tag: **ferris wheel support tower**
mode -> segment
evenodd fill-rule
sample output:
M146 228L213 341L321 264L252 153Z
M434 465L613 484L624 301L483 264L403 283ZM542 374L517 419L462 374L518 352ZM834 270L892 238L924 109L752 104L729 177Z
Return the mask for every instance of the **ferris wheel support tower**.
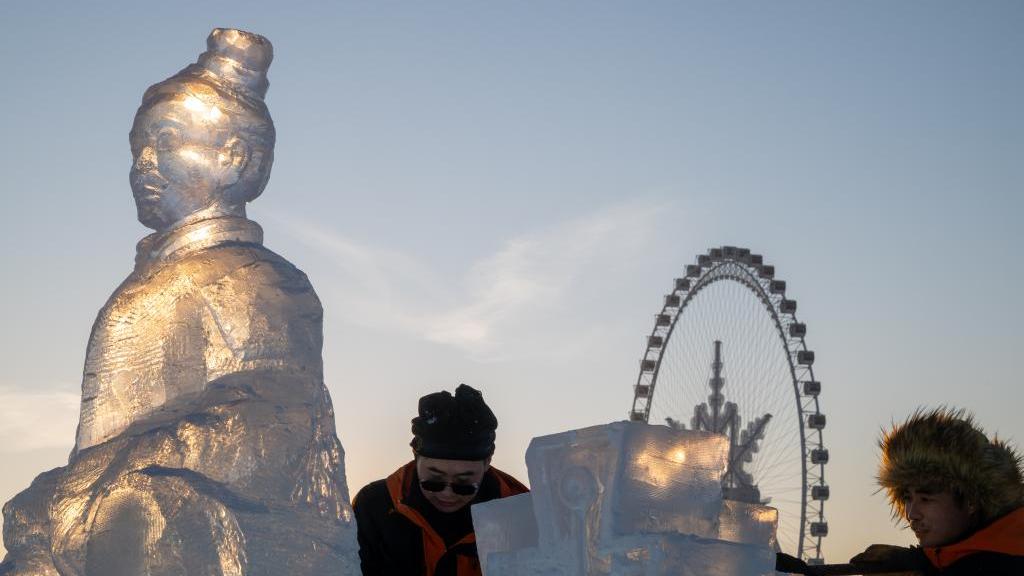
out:
M807 326L796 319L797 302L786 297L786 281L775 278L775 268L748 249L725 245L698 256L696 264L687 265L685 276L676 279L647 337L628 418L635 421L664 421L681 428L686 398L702 398L710 384L712 392L705 404L689 403L694 409L691 426L735 436L740 417L735 403L722 403L723 365L746 377L730 379L730 393L743 397L738 409L749 411L748 429L735 442L742 453L731 461L722 485L727 498L747 500L767 498L780 510L780 545L792 547L786 551L814 564L824 562L820 543L829 531L823 508L831 493L824 477L830 454L824 444L825 415L820 411L821 384L814 375L815 353L806 345ZM715 336L711 380L707 380L707 355L698 363L695 359L710 343L706 335ZM731 360L723 364L721 349L723 339ZM733 340L716 336L730 330L737 335ZM753 473L743 469L745 461L756 464ZM758 471L758 459L771 461ZM792 519L782 526L783 511ZM759 443L767 454L757 454ZM755 336L747 334L762 326Z

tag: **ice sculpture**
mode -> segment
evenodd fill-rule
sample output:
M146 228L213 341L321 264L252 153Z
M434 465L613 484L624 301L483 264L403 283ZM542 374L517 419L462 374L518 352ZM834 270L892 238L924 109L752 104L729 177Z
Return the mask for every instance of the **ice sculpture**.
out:
M342 448L336 437L331 401L322 379L322 307L306 276L286 260L262 246L262 228L245 217L245 205L262 193L270 174L276 132L264 101L273 48L267 38L239 30L215 29L198 61L146 91L130 134L133 163L130 179L140 222L156 231L139 242L134 270L115 291L96 319L87 348L78 434L68 465L45 473L4 507L6 558L0 566L0 575L67 576L357 574L354 528L345 480Z
M729 443L725 436L634 422L617 422L533 439L526 454L532 493L473 506L472 511L484 576L539 575L663 575L750 576L774 573L776 510L763 506L722 500L721 478L727 467Z

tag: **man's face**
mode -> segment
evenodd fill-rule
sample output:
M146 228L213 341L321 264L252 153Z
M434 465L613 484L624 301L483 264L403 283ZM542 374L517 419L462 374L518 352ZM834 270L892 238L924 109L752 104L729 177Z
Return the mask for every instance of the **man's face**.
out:
M434 481L452 484L471 485L480 483L489 466L490 459L475 461L467 461L430 458L420 456L416 458L417 473L420 481ZM442 491L434 492L427 490L420 486L423 496L437 509L442 512L449 513L454 512L464 507L474 499L476 492L466 495L460 495L453 492L451 486L445 486Z
M947 545L962 539L974 525L974 512L970 507L959 503L950 490L939 491L912 489L904 496L904 501L907 518L922 547L937 547Z
M130 135L133 163L130 173L130 179L140 222L156 230L166 230L189 215L214 205L221 198L223 189L238 180L239 158L227 144L233 132L231 119L213 100L184 94L172 100L162 100L140 110L136 116Z

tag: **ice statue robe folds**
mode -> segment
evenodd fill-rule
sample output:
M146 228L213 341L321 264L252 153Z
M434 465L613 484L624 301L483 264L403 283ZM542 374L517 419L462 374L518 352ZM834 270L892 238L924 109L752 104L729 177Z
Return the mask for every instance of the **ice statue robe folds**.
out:
M331 401L322 380L322 307L306 276L284 259L263 247L259 225L242 218L221 218L200 222L141 241L135 269L100 311L90 338L85 368L81 414L75 449L67 466L43 474L4 508L9 554L0 574L152 575L191 574L341 574L358 569L347 562L346 542L354 542L341 445L336 439Z
M199 222L165 234L153 234L139 243L135 270L113 294L95 321L88 347L82 389L81 415L76 444L78 451L106 441L133 425L203 392L209 383L232 373L282 371L312 376L321 374L321 306L305 275L285 260L261 246L262 232L256 223L240 218L219 218Z

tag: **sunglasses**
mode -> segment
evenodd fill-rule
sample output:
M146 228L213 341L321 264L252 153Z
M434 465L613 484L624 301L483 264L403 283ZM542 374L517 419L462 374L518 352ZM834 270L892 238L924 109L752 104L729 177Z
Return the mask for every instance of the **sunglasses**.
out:
M479 483L454 483L435 480L422 480L419 485L426 491L435 493L443 491L446 487L450 487L454 494L462 496L467 496L475 494L479 488Z

